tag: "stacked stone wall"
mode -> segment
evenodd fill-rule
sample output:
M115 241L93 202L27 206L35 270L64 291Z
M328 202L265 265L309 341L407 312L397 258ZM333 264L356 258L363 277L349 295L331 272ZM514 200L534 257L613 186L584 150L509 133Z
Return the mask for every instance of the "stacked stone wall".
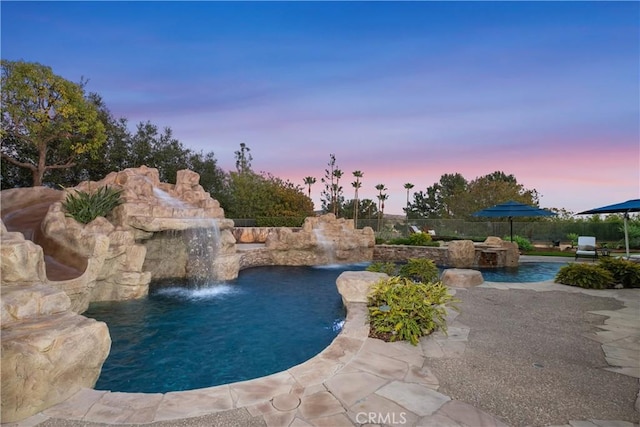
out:
M424 246L389 245L376 245L373 254L373 260L380 262L400 262L415 258L425 258L433 260L440 267L465 268L517 267L519 260L519 252L515 243L501 241L490 244L475 244L470 240L453 241L445 246L434 247Z

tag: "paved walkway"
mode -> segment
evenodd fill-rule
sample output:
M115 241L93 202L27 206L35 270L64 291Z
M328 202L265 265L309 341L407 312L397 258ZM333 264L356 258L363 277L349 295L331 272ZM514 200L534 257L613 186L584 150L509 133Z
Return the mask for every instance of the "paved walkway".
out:
M423 339L417 347L404 343L386 343L369 337L365 304L349 304L347 321L341 334L320 354L306 362L283 372L255 380L196 390L163 394L121 393L84 389L66 401L12 426L69 427L83 426L88 427L118 424L143 424L157 427L182 426L305 426L330 427L367 425L479 427L508 425L499 418L460 400L455 400L440 391L440 381L429 364L440 359L454 360L463 356L477 325L464 325L457 320L458 312L451 312L448 318L449 336L438 333ZM550 281L535 284L486 282L473 292L489 289L510 292L514 290L556 291L612 298L622 303L620 309L595 311L593 315L607 316L605 321L585 336L600 343L608 365L600 368L634 380L636 396L640 369L640 289L594 291L560 285ZM633 427L639 421L640 400L635 399L635 418L625 421L621 420L577 419L561 425L568 427Z

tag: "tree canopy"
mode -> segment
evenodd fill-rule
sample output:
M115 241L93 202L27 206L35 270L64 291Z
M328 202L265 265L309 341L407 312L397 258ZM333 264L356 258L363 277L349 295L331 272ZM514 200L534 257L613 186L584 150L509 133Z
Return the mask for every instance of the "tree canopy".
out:
M313 204L311 200L305 193L303 187L281 179L268 173L257 174L251 168L252 157L248 154L251 150L242 142L240 150L235 152L236 160L236 171L228 174L226 185L226 193L229 199L226 211L227 216L234 218L283 217L293 217L300 218L313 215Z
M497 171L468 182L460 173L442 175L440 181L427 188L425 192L419 191L414 193L414 202L409 204L409 218L418 218L471 219L473 213L482 209L511 200L535 206L538 204L538 192L534 189L525 189L523 185L519 184L513 175L508 175L501 171Z
M76 157L84 153L94 153L104 143L106 138L104 125L99 117L97 107L85 96L84 82L74 83L54 74L51 68L37 63L1 60L1 125L0 134L1 140L0 153L3 159L17 167L29 170L32 176L32 185L38 186L42 185L44 175L48 170L69 168L75 165Z

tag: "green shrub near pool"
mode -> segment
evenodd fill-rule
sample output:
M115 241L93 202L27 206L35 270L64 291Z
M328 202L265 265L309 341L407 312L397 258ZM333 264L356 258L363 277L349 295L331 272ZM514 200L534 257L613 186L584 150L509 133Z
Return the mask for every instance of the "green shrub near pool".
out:
M368 307L371 330L370 336L388 341L405 340L416 346L421 337L429 334L438 329L446 333L446 320L447 306L457 310L454 304L458 301L449 292L446 286L438 281L439 271L433 260L425 259L409 259L406 264L400 265L391 262L381 263L374 263L367 267L367 271L382 272L392 276L373 285L368 298Z
M572 263L561 268L555 278L555 281L562 284L592 289L606 289L621 285L625 288L640 288L640 265L631 261L620 258L602 257L597 264L577 263Z
M388 341L405 340L414 345L418 344L420 337L425 336L438 329L446 333L446 322L447 306L457 301L448 291L445 285L440 282L427 284L413 281L406 277L395 276L374 284L368 299L368 306L371 329L370 336Z

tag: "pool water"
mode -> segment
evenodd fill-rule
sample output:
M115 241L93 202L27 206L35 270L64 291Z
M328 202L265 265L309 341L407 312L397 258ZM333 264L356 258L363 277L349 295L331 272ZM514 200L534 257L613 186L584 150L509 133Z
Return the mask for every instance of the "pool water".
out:
M112 343L111 349L95 388L99 390L156 393L202 388L256 378L284 370L310 359L328 346L341 330L346 313L336 286L336 279L344 271L362 271L369 263L321 267L257 267L241 271L237 280L198 288L188 287L186 282L152 284L148 298L128 301L92 303L84 315L108 323ZM517 268L481 269L484 280L495 282L534 282L553 279L564 263L523 263Z
M566 265L566 263L550 262L528 262L524 263L520 263L518 267L508 268L509 267L485 269L479 269L482 273L483 277L485 281L494 282L536 282L549 280L554 278L562 266Z
M85 315L107 323L112 339L112 346L95 388L99 390L154 393L202 388L260 377L284 370L308 360L328 346L341 330L346 313L336 286L336 278L345 270L364 270L367 264L351 266L314 267L260 267L243 270L236 280L199 289L185 288L183 282L170 285L152 286L148 298L129 301L92 303Z

